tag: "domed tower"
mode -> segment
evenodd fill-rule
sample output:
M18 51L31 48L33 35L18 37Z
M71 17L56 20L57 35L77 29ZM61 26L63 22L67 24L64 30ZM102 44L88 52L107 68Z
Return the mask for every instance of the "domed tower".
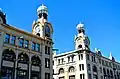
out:
M38 20L33 22L32 29L32 33L43 38L45 38L45 37L49 39L53 38L52 37L53 29L51 23L50 24L47 20L48 15L48 11L47 7L42 4L37 10Z
M78 34L79 35L75 36L75 49L85 49L90 50L89 45L90 47L90 43L89 39L85 34L84 24L82 23L78 24L77 27Z
M6 24L6 16L4 12L3 14L1 7L0 9L0 23L2 23Z

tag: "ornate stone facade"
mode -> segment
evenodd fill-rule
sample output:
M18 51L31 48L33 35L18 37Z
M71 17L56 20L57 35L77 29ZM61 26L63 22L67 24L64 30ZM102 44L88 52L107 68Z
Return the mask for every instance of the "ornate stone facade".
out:
M54 73L53 78L56 79L120 79L120 63L116 61L115 61L114 57L111 56L111 53L109 58L104 57L99 49L95 49L95 50L93 53L90 49L90 42L88 36L85 35L85 33L84 24L80 24L82 23L78 24L77 28L78 32L78 34L79 35L75 36L75 50L71 51L56 55L54 50L53 58L54 66L53 64Z
M8 23L7 25L5 15L1 10L0 13L0 18L1 16L0 25L0 67L1 75L0 77L6 79L52 79L52 68L53 70L52 61L52 47L53 43L52 38L53 29L51 24L47 22L47 15L45 11L44 13L44 8L46 11L47 7L43 5L39 7L37 11L38 13L38 20L34 22L32 28L33 26L32 33L27 32L19 29L15 27L11 26ZM40 19L45 21L43 21L41 22Z

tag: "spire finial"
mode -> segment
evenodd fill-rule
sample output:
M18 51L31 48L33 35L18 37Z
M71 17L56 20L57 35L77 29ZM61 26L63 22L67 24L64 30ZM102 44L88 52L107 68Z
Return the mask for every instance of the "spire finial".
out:
M41 5L44 6L44 4Z
M112 53L110 52L109 60L110 58L112 61Z

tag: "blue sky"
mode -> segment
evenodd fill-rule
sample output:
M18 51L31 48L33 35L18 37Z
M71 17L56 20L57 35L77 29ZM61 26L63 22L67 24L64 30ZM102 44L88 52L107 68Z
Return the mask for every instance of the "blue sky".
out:
M7 20L8 24L12 25L25 30L31 32L32 26L32 22L37 19L37 15L36 11L40 4L41 6L42 2L44 4L48 7L49 13L48 20L53 24L54 32L53 38L54 40L54 47L59 49L60 52L64 52L72 50L74 50L74 37L77 33L76 26L80 21L84 22L86 31L86 33L89 37L91 42L91 50L95 51L94 50L94 48L100 48L102 53L107 57L109 56L109 52L112 52L112 55L118 60L120 60L120 36L120 1L118 0L1 0L0 2L0 6L7 16Z

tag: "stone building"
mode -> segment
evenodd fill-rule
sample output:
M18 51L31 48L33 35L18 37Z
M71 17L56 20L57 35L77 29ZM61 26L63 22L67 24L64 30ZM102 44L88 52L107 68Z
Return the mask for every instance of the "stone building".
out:
M52 39L53 29L51 23L47 22L48 10L46 6L42 5L37 9L37 13L38 17L37 21L34 21L32 25L32 33L27 32L18 28L12 26L8 24L7 23L6 17L5 13L1 10L0 11L0 70L1 74L0 79L53 79L52 74L52 68L53 70L52 61L52 47L53 43Z
M75 50L56 55L55 50L53 53L53 72L54 70L53 78L56 79L120 79L120 63L116 61L112 55L111 54L110 52L110 57L108 58L103 56L100 50L96 48L94 52L90 50L90 41L88 37L85 33L84 24L81 23L77 25L77 28L78 34L79 35L75 36Z

